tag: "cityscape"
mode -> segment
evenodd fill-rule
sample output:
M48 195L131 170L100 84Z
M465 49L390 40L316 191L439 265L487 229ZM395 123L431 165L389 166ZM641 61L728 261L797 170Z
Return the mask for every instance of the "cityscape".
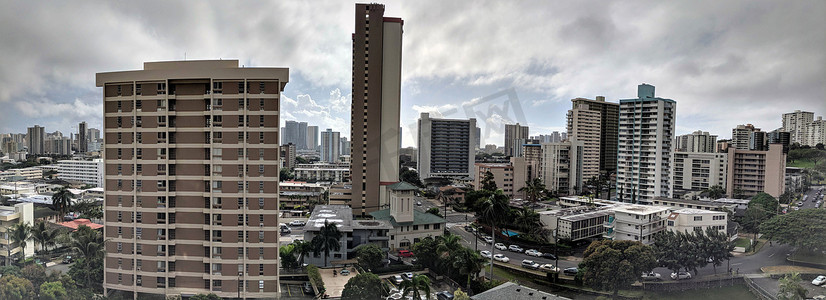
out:
M74 7L13 1L2 17L21 30L2 29L5 71L1 69L0 118L0 299L497 299L826 299L826 99L826 34L825 3L815 1L698 3L507 2L267 3L153 3L154 10L132 3L82 3ZM91 17L65 19L74 13Z

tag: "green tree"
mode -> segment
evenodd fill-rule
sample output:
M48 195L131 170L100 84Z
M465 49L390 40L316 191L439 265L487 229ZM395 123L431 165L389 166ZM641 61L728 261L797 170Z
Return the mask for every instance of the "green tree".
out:
M377 245L373 244L367 244L360 247L357 251L357 258L360 265L364 268L368 269L368 271L374 271L380 268L384 265L384 259L386 255Z
M437 216L442 217L441 210L437 207L432 207L426 211L429 213Z
M759 226L770 218L770 214L759 205L754 205L756 206L751 206L746 209L744 216L740 219L740 223L743 227L746 232L753 233L756 237L760 230Z
M532 209L524 207L521 209L515 210L515 214L514 221L513 225L522 230L528 232L537 227L541 227L540 217L538 213Z
M490 197L494 192L482 189L474 190L468 191L465 195L464 205L466 208L473 209L475 208L477 203L483 199Z
M402 298L406 298L408 294L412 295L414 299L421 299L421 296L424 295L426 299L430 300L430 282L429 278L425 275L421 274L414 276L412 280L405 280L399 285L399 289L402 290Z
M298 263L297 259L294 253L295 244L290 244L279 247L279 255L281 263L281 267L285 269L292 269L297 267Z
M360 299L370 299L377 300L382 299L383 289L384 291L381 280L377 275L367 272L369 273L361 273L349 279L342 292L342 299L351 299L355 300Z
M220 300L224 299L220 297L213 293L208 293L210 294L198 294L188 299L193 300Z
M4 276L0 279L0 299L9 300L16 300L33 299L35 295L33 284L28 280L12 275Z
M416 256L418 263L423 265L435 271L439 271L441 267L438 262L440 256L438 250L439 242L431 237L425 237L411 247L415 256Z
M484 175L483 179L481 181L482 189L485 190L492 192L496 191L498 189L495 182L493 173L489 171L487 171Z
M452 268L458 271L459 274L467 277L467 288L470 289L471 277L479 273L482 269L484 263L484 259L479 254L473 250L465 247L461 247L451 255Z
M21 248L20 255L21 262L25 257L24 253L28 243L28 241L31 237L31 230L32 226L28 223L15 223L10 229L9 237L13 244L17 244Z
M30 264L21 269L21 273L22 277L31 282L35 289L36 293L38 289L46 280L47 276L44 267L40 265L36 264Z
M778 300L800 300L805 299L808 292L809 291L800 284L801 280L799 273L795 273L791 274L787 274L782 278L780 279L778 292L776 296Z
M59 234L58 230L50 229L46 226L46 222L40 221L34 225L31 231L32 239L34 240L35 244L41 246L41 252L45 252L50 246L54 246L56 243L56 239Z
M778 200L772 196L766 193L761 192L752 197L752 198L749 202L748 207L758 207L768 212L772 213L777 211L779 204Z
M585 251L583 260L580 266L584 271L584 277L585 283L595 289L613 291L615 299L617 297L619 289L628 287L640 277L643 273L651 271L657 265L653 249L639 242L631 241L620 241L602 240L593 242Z
M705 232L699 231L698 239L702 241L703 257L707 257L710 260L716 274L716 267L721 266L723 262L729 260L732 256L731 251L734 250L735 245L728 237L727 233L714 229L708 226Z
M336 223L331 223L326 220L324 224L321 228L319 233L313 237L312 242L314 255L318 256L320 252L324 254L324 265L326 266L330 251L339 251L341 248L340 240L342 235L338 228Z
M103 238L102 233L82 224L78 229L70 234L71 239L70 246L77 258L70 268L69 275L78 280L79 285L97 291L102 291L103 273Z
M724 197L726 193L725 189L719 185L714 185L710 187L705 191L710 199L718 199Z
M61 217L65 216L71 209L71 205L72 193L65 188L61 188L61 189L54 193L52 197L52 204L53 208L59 212Z
M58 281L54 282L49 282L43 283L40 287L40 299L51 300L58 300L69 299L67 292L61 282Z
M532 204L534 204L539 201L546 191L546 187L540 178L535 178L525 182L525 186L520 188L518 191L524 193L526 196L528 201Z
M456 235L448 232L443 235L435 237L438 243L437 250L442 256L449 256L453 251L462 247L460 243L462 239L459 235Z
M286 181L292 179L294 179L294 175L291 173L289 169L285 168L281 168L279 174L279 180L282 181Z
M776 216L759 225L760 231L768 238L786 244L792 245L801 249L822 249L826 248L826 209L804 209L796 211L791 211L790 213Z
M414 185L418 187L423 187L424 185L422 183L418 173L416 170L410 169L406 167L402 167L400 170L400 180Z
M302 240L295 240L293 241L294 247L294 254L298 256L299 258L299 266L303 266L304 262L304 258L312 251L313 247L311 242L309 242Z
M470 300L470 299L469 295L465 292L461 290L461 287L454 292L454 300Z
M83 218L94 219L101 219L103 216L102 206L94 201L79 201L72 205L72 210L78 213L80 213Z

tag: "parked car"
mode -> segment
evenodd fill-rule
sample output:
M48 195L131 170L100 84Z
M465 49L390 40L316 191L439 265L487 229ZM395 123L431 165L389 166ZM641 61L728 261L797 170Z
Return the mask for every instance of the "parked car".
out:
M542 253L541 257L549 259L555 260L557 259L556 255L555 255L552 253L544 252L546 253Z
M436 294L437 300L452 300L454 299L454 295L451 293L447 291L443 291Z
M530 256L541 257L542 255L542 253L534 249L530 249L530 250L525 251L525 254Z
M313 290L311 284L308 282L304 282L303 285L304 292L307 294L312 294L313 292Z
M494 241L492 237L488 236L484 236L484 238L483 238L485 242L491 244L489 243L493 243L493 241Z
M684 279L688 279L692 278L691 274L687 272L681 271L680 272L671 274L671 279L675 280Z
M649 281L654 280L658 280L656 281L662 280L661 275L661 274L653 272L649 272L647 273L643 273L642 276L642 280Z
M403 279L401 275L395 275L393 278L394 282L397 284L399 284L403 282Z
M289 223L289 226L305 226L306 224L306 222L299 220L294 220Z
M411 257L415 255L410 251L408 250L399 250L399 256L402 257Z
M348 276L350 273L350 271L346 269L342 269L340 273L343 276Z
M574 276L578 273L578 268L574 267L570 267L563 270L563 274L567 275Z
M505 250L509 249L503 244L501 243L496 243L495 246L496 249L501 250Z
M73 262L74 260L72 256L68 255L65 258L64 256L63 262L64 264L68 264Z
M825 283L826 283L826 275L821 275L817 277L812 281L813 286L814 285L819 286Z
M546 272L556 272L559 270L554 265L550 264L544 264L540 266L539 269Z
M523 252L523 249L517 245L510 245L508 248L509 251L521 253Z
M533 269L535 270L540 268L540 265L537 263L531 260L523 260L521 264L523 268Z
M480 255L485 258L491 258L491 252L486 250L482 250L484 251L480 251Z
M416 204L418 206L422 206L422 202L421 201L417 201Z
M502 262L509 262L509 258L505 256L502 254L497 254L493 256L494 260Z

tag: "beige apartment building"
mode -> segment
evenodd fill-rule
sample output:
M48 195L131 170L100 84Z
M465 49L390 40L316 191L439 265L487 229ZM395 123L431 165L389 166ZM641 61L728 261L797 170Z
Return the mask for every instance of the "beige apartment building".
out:
M11 227L17 224L26 223L30 225L34 225L34 203L20 203L13 206L0 206L0 263L4 266L10 265L11 261L19 256L23 248L17 243L12 242L10 235ZM24 257L32 257L35 253L35 249L33 241L27 240Z
M142 70L98 73L96 85L103 88L104 127L105 239L104 288L107 294L117 291L137 294L188 295L214 293L223 298L274 298L279 296L278 263L279 96L288 81L288 68L240 68L238 60L147 62Z
M708 189L712 186L717 185L725 189L728 166L728 155L724 153L684 152L676 151L674 159L674 198L685 197L690 198Z
M671 211L667 219L667 229L676 232L693 233L696 229L705 232L709 227L727 234L727 217L728 213L725 211L715 211L699 209L683 208Z
M504 194L511 198L518 197L524 197L523 193L517 191L525 186L525 169L526 167L524 158L511 158L511 163L475 163L476 170L474 176L474 187L481 190L483 181L487 172L492 172L494 181L498 189L502 189Z
M582 165L581 174L584 179L598 178L600 169L601 125L602 115L600 110L591 110L588 103L582 103L577 105L572 109L568 111L567 118L567 124L568 138L577 140L583 143L583 150L581 154Z
M577 194L582 188L584 180L580 171L582 162L583 143L575 139L569 139L562 142L541 144L541 162L540 173L545 185L547 189L561 195L568 195Z
M784 192L785 184L786 154L783 153L783 148L781 144L769 144L769 150L765 151L735 149L730 147L728 153L728 171L726 189L727 193L734 194L741 192L746 196L752 196L760 192L765 192L777 198Z
M352 200L350 204L353 214L364 217L371 212L385 208L388 204L386 197L386 186L399 181L400 115L400 101L402 54L402 35L403 19L384 17L384 4L356 4L355 13L355 31L352 35L353 49L352 77L351 148Z

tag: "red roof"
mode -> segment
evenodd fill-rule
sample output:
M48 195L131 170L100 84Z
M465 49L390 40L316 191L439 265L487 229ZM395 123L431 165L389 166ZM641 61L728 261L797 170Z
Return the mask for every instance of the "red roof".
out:
M58 223L60 225L71 228L74 230L77 230L79 226L84 225L89 227L93 229L99 229L105 226L99 224L93 223L88 219L77 219L75 220L66 222Z

